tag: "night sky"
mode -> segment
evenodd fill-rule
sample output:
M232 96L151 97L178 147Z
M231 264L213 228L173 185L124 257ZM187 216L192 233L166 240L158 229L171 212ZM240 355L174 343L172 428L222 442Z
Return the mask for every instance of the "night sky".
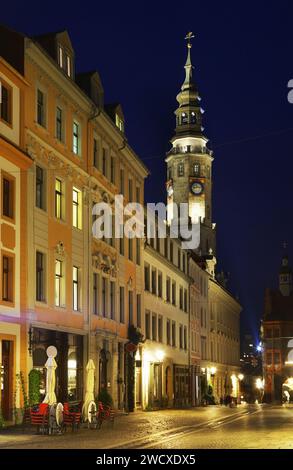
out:
M242 319L242 332L249 330L257 336L265 286L276 286L283 241L287 240L293 265L293 190L292 185L293 163L293 104L287 103L288 81L293 78L293 1L270 2L262 1L229 2L203 1L171 2L131 1L35 2L6 2L1 7L0 22L29 35L65 29L69 31L76 54L77 71L98 70L104 86L106 102L121 101L126 119L126 133L130 144L147 165L152 173L146 184L146 202L165 201L165 153L170 147L169 141L173 134L175 119L173 112L177 106L176 97L184 78L186 51L184 38L187 31L193 31L197 37L193 40L192 59L195 67L194 75L199 88L205 115L205 131L210 140L210 148L214 150L214 209L213 216L218 228L218 267L230 273L230 288L238 295L243 306Z

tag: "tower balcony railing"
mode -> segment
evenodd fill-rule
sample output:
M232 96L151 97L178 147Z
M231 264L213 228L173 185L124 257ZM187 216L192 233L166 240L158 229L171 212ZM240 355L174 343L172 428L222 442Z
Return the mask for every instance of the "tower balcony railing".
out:
M187 145L188 146L178 147L173 147L168 151L166 155L168 156L178 154L207 154L211 157L213 155L213 151L206 147L198 147Z

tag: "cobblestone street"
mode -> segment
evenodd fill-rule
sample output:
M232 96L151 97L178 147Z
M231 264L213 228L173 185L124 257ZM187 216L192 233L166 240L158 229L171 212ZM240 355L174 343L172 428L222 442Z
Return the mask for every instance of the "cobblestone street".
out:
M242 406L237 408L211 407L188 410L167 410L152 412L139 412L129 415L122 415L117 417L113 426L109 423L105 423L100 430L91 430L83 427L73 434L70 430L65 435L43 436L34 434L28 430L24 431L14 428L3 430L0 434L0 449L46 449L50 448L69 449L104 449L117 448L121 449L142 448L170 449L174 448L187 449L202 449L206 448L223 449L244 448L293 449L292 431L293 427L293 409L289 407L271 407L265 406Z

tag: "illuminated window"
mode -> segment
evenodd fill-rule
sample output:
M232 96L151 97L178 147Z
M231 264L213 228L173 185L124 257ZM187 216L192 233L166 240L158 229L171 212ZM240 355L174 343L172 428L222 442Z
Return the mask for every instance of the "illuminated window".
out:
M78 311L79 309L79 268L75 266L73 266L73 309L74 311Z
M9 86L5 85L1 82L0 83L0 120L4 121L9 124L11 124L12 120L12 90Z
M2 300L5 301L9 302L13 302L13 258L9 256L5 255L3 256L2 257Z
M82 229L82 195L81 191L75 188L73 188L73 197L72 201L73 207L73 227L80 229Z
M191 122L192 124L196 123L196 114L193 110L191 113Z
M63 216L63 184L61 180L57 178L56 177L55 184L55 217L62 220Z
M75 121L73 123L73 153L77 155L80 155L80 128L79 124Z
M188 117L186 113L182 113L181 116L181 124L185 124L188 123Z
M63 49L59 44L58 51L58 59L59 65L62 69L63 67Z
M200 170L200 165L197 163L195 163L193 167L193 172L194 176L199 176Z
M45 106L45 96L43 92L39 89L37 91L37 121L40 126L45 127L46 123L45 114L46 111Z
M63 305L64 295L64 288L63 267L63 262L59 260L55 260L55 306L61 307Z

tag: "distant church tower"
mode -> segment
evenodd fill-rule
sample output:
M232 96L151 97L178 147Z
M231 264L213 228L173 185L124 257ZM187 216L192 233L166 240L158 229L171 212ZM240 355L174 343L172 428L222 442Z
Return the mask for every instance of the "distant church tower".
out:
M179 105L175 112L176 118L175 136L171 139L172 148L166 155L167 171L167 180L166 184L167 194L167 220L170 225L175 216L173 203L188 203L188 210L191 223L200 222L200 246L197 253L207 260L208 269L214 276L214 270L216 251L216 241L215 226L212 222L212 166L213 160L212 151L207 148L208 138L203 134L202 117L203 111L200 104L201 99L193 79L193 68L191 60L191 40L194 36L189 32L186 37L187 41L187 58L185 66L185 79L180 91L176 98Z
M292 271L289 265L288 259L288 255L287 254L283 254L282 261L279 273L279 289L283 296L290 296L292 293ZM284 244L284 249L288 247Z

